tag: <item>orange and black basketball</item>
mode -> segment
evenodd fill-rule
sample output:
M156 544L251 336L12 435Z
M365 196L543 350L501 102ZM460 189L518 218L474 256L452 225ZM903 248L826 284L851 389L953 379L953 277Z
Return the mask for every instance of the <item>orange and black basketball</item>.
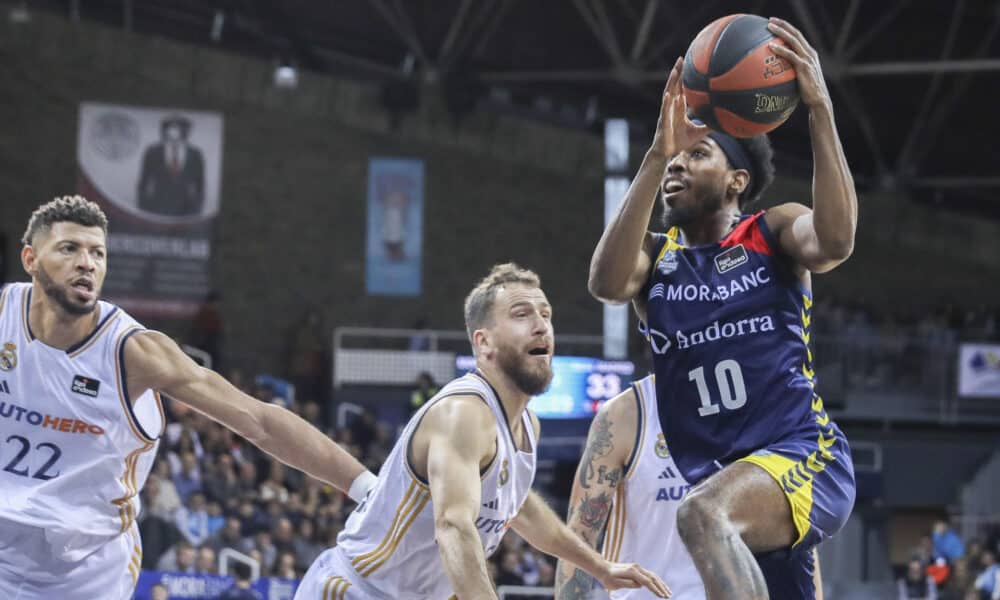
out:
M743 139L773 130L788 118L797 105L799 98L795 70L790 62L774 54L769 47L769 43L786 44L767 29L768 20L760 16L745 14L733 14L715 20L701 31L690 45L685 57L682 74L684 93L690 111L711 128Z

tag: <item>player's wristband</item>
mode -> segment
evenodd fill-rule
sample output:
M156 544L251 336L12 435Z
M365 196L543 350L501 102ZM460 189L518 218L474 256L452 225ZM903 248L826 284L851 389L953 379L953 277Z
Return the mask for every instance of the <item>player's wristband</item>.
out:
M355 502L360 503L365 497L369 490L375 486L378 480L376 476L366 469L359 475L355 479L352 483L348 492L348 496Z

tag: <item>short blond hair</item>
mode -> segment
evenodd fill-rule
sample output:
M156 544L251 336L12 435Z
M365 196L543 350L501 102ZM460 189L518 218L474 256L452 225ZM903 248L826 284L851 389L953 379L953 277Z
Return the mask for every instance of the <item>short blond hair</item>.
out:
M478 283L466 297L464 305L464 315L467 334L471 343L473 343L473 335L476 330L490 324L498 289L508 284L516 283L538 288L541 284L539 276L533 271L521 267L515 263L509 262L493 266L489 274Z

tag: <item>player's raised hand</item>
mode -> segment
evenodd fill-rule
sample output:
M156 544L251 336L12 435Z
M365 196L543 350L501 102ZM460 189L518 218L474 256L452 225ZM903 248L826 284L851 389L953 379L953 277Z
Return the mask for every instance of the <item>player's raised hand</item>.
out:
M696 143L707 135L709 130L706 126L693 123L687 116L687 106L681 83L681 71L683 64L683 58L679 57L671 70L662 96L661 107L653 142L652 150L669 158Z
M830 96L822 71L820 60L817 52L808 42L802 32L788 22L776 17L770 17L768 25L768 29L776 36L782 39L786 45L770 42L769 47L776 55L789 61L795 69L801 101L810 108L831 103Z
M671 598L671 592L665 583L655 574L634 563L616 563L608 562L605 574L597 578L607 591L611 591L622 588L635 588L644 587L660 598Z

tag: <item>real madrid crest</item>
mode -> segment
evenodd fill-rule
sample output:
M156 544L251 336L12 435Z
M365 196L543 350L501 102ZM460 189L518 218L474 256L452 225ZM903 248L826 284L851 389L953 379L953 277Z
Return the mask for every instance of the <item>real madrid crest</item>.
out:
M498 487L501 487L505 485L509 479L509 473L508 462L506 459L502 461L501 468L498 479Z
M664 434L660 433L657 438L654 449L656 456L662 459L666 459L670 457L669 451L667 445L665 441Z
M16 345L10 341L3 344L3 349L0 353L0 370L7 371L13 370L17 365Z

